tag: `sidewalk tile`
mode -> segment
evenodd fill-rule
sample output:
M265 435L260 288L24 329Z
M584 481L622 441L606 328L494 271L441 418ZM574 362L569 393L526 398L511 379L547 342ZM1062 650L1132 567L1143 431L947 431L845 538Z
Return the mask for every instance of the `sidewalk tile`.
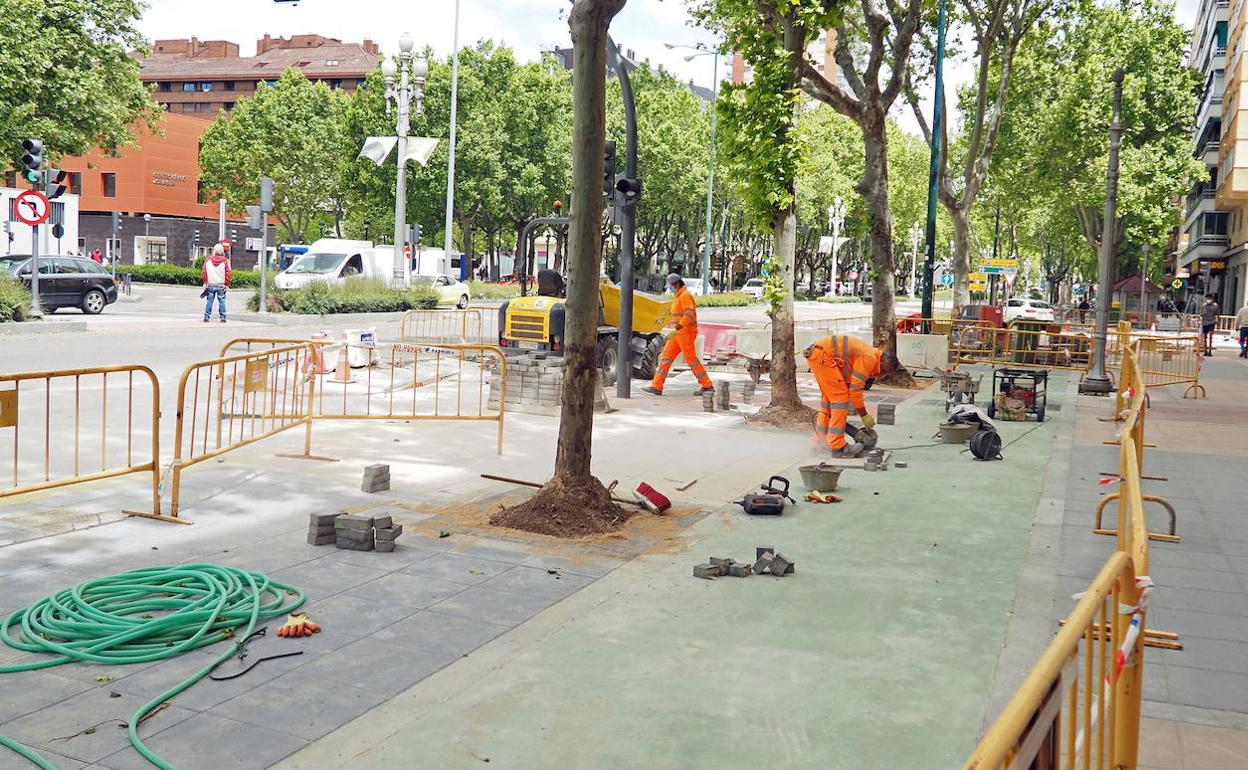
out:
M294 586L303 590L311 602L344 592L384 575L387 571L337 563L321 563L322 559L314 562L296 565L271 574L271 578Z
M510 629L512 626L493 623L478 619L432 611L422 610L373 634L370 639L409 649L428 652L437 656L458 655L472 651Z
M223 770L227 768L258 768L267 767L302 747L307 742L300 738L254 725L227 719L211 713L203 712L143 740L149 749L181 770ZM113 770L150 770L152 765L133 748L127 747L103 759L101 764Z
M1175 631L1181 634L1233 641L1241 641L1248 638L1248 617L1199 612L1177 609L1159 610L1157 614L1163 617L1168 630Z
M296 678L304 676L321 677L341 684L363 689L380 696L389 697L401 692L459 657L419 653L400 647L368 639L363 639L321 656L291 675Z
M6 694L22 693L22 697L0 697L0 725L26 714L42 709L93 687L96 683L88 683L54 673L54 669L43 669L34 671L0 674L0 681Z
M457 594L467 588L463 584L446 581L428 577L397 572L391 573L352 589L349 594L381 602L390 602L414 609L423 609Z
M293 676L284 676L240 695L214 707L209 713L247 723L262 722L265 728L311 740L318 738L374 707L386 699L383 694L356 687L344 687L338 683L300 673Z
M1139 761L1144 766L1182 770L1182 755L1178 727L1173 721L1145 717L1141 719L1140 734Z
M1178 666L1166 665L1167 683L1173 702L1212 709L1248 713L1248 675Z
M481 584L487 588L529 595L538 595L550 598L563 598L592 583L593 578L570 574L552 574L545 569L522 566L517 566Z
M1178 727L1180 740L1184 756L1184 770L1248 770L1248 732L1195 724L1179 723Z
M388 599L377 600L347 592L306 605L300 611L306 612L311 620L322 627L322 632L310 638L314 640L324 637L339 637L349 640L365 637L412 614L413 609L405 605Z
M554 597L520 594L490 589L483 586L474 586L447 600L432 606L435 611L476 618L499 624L514 625L524 621L557 601Z
M1165 567L1151 571L1160 590L1175 588L1199 589L1208 591L1237 592L1240 588L1234 574L1229 571L1217 571L1205 569L1191 569L1176 567Z
M1243 616L1248 616L1248 596L1241 592L1210 591L1190 588L1162 587L1154 591L1150 598L1150 607L1154 608L1188 610L1199 612Z
M509 564L496 561L485 560L453 553L442 553L402 569L405 574L423 576L468 585L478 584L510 568Z

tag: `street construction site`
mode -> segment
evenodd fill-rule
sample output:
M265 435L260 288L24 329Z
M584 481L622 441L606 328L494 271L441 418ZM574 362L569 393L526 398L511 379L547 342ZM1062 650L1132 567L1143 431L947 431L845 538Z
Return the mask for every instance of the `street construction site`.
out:
M860 457L831 457L812 430L781 430L748 419L772 397L766 370L744 355L720 365L703 348L716 391L706 394L679 361L659 398L639 393L627 400L598 382L593 473L621 514L591 527L506 519L553 473L562 370L553 350L508 350L473 337L472 310L438 318L461 332L415 332L421 320L390 321L340 342L304 329L198 341L168 362L0 375L0 464L13 480L0 491L0 767L410 767L414 755L445 767L685 767L721 763L806 768L1004 767L1008 756L1054 751L1062 767L1131 753L1128 767L1233 767L1247 706L1229 646L1244 615L1194 607L1206 594L1245 595L1245 530L1212 498L1183 486L1182 455L1243 390L1243 366L1217 360L1206 401L1182 398L1186 385L1165 380L1186 343L1120 329L1111 356L1117 389L1106 398L1077 395L1077 368L1046 367L1006 346L1006 359L959 364L947 334L902 335L898 352L921 378L913 390L877 384L863 395L875 431L850 416L850 434L864 445ZM867 334L841 318L799 325L798 350L827 335ZM798 375L799 393L813 407L824 397L804 365ZM1224 764L1184 764L1185 758L1230 747ZM98 360L90 347L66 351L66 364ZM1227 459L1248 447L1226 435Z

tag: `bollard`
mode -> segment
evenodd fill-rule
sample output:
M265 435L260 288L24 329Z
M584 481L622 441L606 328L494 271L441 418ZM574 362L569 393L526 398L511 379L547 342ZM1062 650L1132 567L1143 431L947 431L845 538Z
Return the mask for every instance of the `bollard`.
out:
M705 412L715 412L714 396L714 392L705 392L703 395L703 407Z
M731 383L727 381L722 381L717 384L716 390L717 406L722 411L728 411L731 401Z
M755 392L755 384L752 382L746 382L743 386L743 402L752 406Z

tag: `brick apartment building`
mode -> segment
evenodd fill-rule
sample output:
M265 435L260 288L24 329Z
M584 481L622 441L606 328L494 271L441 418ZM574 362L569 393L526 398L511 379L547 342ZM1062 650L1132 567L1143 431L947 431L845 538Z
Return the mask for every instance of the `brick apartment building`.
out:
M344 43L338 39L312 34L273 38L267 34L256 42L256 56L241 57L237 43L223 40L202 41L196 38L157 40L151 45L151 54L140 63L142 81L154 87L153 99L166 107L168 112L212 120L220 110L232 110L238 99L254 95L259 82L274 83L288 67L298 68L310 79L347 91L354 91L378 65L381 56L377 44L367 39L360 43Z

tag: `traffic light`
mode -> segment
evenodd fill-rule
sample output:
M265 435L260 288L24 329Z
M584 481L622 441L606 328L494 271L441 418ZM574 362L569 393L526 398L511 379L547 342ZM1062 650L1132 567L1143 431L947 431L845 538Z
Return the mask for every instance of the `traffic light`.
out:
M25 152L21 159L21 163L25 166L26 170L22 172L25 179L32 184L38 184L43 162L43 144L40 139L28 138L23 141L22 146Z
M111 225L114 236L121 231L121 217L119 212L111 212Z
M604 156L603 193L610 196L615 188L616 146L614 141L606 141L604 147Z
M415 223L412 228L412 244L419 246L421 242L423 231L423 226L419 223Z
M615 185L615 189L619 194L619 198L622 203L627 206L635 205L641 194L641 180L636 178L620 178Z
M49 169L46 173L45 195L50 200L58 198L64 194L68 189L69 172L57 169Z

